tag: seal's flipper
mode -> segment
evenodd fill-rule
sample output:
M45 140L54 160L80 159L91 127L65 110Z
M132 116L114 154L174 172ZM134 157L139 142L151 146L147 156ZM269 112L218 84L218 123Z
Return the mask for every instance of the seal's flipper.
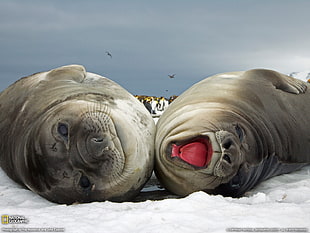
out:
M255 70L251 70L244 73L244 78L249 78L253 79L254 78L258 80L262 79L272 83L272 84L275 88L289 93L296 94L302 94L306 92L307 88L307 87L306 83L298 79L293 78L289 76L281 74L277 72L271 70L259 69L253 69Z
M277 83L275 84L274 84L276 88L290 93L297 94L302 94L306 92L307 88L306 84L302 81L298 79L293 78L285 75L280 75L285 78L283 79L279 79Z
M52 70L48 72L46 78L52 80L71 80L75 81L79 83L83 82L86 76L86 71L84 67L80 65L70 65L66 66L63 66Z

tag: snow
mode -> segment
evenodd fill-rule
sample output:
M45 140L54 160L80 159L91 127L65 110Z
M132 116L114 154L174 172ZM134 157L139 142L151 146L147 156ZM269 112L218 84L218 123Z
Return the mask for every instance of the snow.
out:
M250 231L259 230L256 228L268 228L267 230L276 230L281 231L294 229L305 230L310 229L310 165L296 172L275 177L262 183L243 197L238 199L216 195L209 195L203 192L196 192L184 198L168 198L160 201L126 202L122 203L102 202L96 202L87 204L65 205L60 205L47 201L34 193L18 185L8 178L4 172L0 170L1 183L0 188L0 203L1 215L20 215L29 220L29 224L12 224L2 225L2 230L15 227L21 228L64 228L65 232L107 232L111 233L134 232L163 232L167 233L178 232L225 232L227 228L246 228ZM159 189L154 185L153 190ZM150 190L149 186L144 191ZM154 175L151 179L154 183Z

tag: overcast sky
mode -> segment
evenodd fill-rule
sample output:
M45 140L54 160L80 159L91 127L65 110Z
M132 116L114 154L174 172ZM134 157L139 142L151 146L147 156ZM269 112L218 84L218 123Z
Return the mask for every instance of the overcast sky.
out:
M310 70L310 0L200 0L158 0L154 1L82 0L0 0L0 91L21 77L67 64L83 64L87 70L107 77L117 82L133 94L141 94L163 96L178 95L193 84L210 75L223 72L261 68L273 69L285 73ZM168 74L176 74L174 79L169 79ZM114 58L107 56L106 51L110 52Z

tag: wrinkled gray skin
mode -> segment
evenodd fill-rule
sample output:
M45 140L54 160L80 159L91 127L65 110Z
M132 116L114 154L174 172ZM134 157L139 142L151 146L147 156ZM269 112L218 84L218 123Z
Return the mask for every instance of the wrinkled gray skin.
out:
M216 75L201 81L190 88L175 100L164 113L158 122L155 143L155 172L160 181L167 189L176 194L183 196L199 190L203 190L212 194L221 194L226 196L239 197L260 182L272 176L290 172L310 163L310 93L309 84L274 71L257 69L244 72L235 72ZM196 167L177 157L171 157L172 144L182 145L196 138L205 138L212 144L213 152L211 161L206 167Z
M92 73L86 72L83 66L73 65L61 67L47 72L38 73L21 79L2 92L0 96L0 106L1 110L0 123L0 160L2 169L15 181L27 187L34 192L53 202L69 204L79 202L104 201L104 200L119 201L131 200L140 190L149 178L152 172L154 163L153 146L155 125L149 113L140 102L119 85L108 79Z

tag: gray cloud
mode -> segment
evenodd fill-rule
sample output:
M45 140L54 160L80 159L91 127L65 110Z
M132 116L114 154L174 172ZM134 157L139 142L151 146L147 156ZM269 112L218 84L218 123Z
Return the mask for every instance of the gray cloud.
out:
M310 69L310 58L308 50L310 46L308 24L308 9L310 9L310 2L306 0L277 0L247 1L243 0L229 1L176 1L109 1L49 0L45 1L31 0L26 1L2 0L0 4L0 70L1 90L22 76L67 64L76 63L85 65L88 71L104 75L116 81L134 94L165 95L179 94L194 83L209 75L227 71L251 69L260 67L274 69L284 73ZM110 51L113 55L113 60L106 56L105 51ZM172 80L168 78L168 74L176 73L176 78Z

